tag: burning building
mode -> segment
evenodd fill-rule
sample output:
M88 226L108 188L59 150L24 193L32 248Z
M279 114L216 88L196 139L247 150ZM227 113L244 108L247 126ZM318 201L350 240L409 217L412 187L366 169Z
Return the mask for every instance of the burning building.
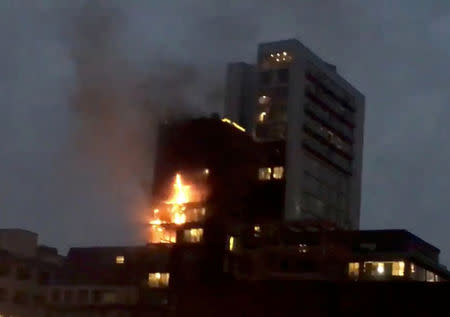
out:
M170 264L171 286L177 288L196 283L213 283L226 278L250 280L296 279L323 280L369 279L382 280L417 280L410 267L418 268L436 280L449 278L448 272L439 265L437 249L405 231L365 231L343 230L335 223L324 219L287 221L284 216L286 176L284 169L285 145L284 141L257 142L237 124L229 120L211 117L172 122L161 126L155 169L153 192L156 204L149 222L150 234L150 243L173 243ZM365 271L373 266L385 268L381 274L373 268L373 274ZM390 250L387 241L394 247ZM367 245L374 250L365 250Z

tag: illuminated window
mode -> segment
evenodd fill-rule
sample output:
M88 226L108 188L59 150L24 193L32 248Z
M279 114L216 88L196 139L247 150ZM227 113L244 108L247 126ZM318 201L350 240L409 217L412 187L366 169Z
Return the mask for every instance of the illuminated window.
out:
M117 303L118 299L118 295L116 292L112 291L105 291L101 293L101 301L102 303L106 303L110 304Z
M184 230L184 241L186 242L193 243L197 243L201 241L203 236L203 229L201 228L191 228L193 229Z
M260 168L258 171L258 179L261 180L270 180L271 178L272 169L270 168Z
M376 269L378 274L384 274L384 263L380 262L378 263L377 264L377 269Z
M205 217L206 213L206 209L203 207L196 207L194 208L186 210L187 222L195 222L202 221Z
M397 262L393 262L392 269L392 276L404 276L405 264L403 261L399 261Z
M116 256L116 264L123 264L125 263L125 259L124 256Z
M266 112L261 112L258 117L258 121L260 122L264 122L265 118L267 114Z
M233 251L235 247L235 238L232 236L230 236L228 242L228 247L229 251Z
M149 273L148 276L148 283L149 287L156 288L164 288L169 286L170 273L162 273L156 272L158 273Z
M412 262L410 265L410 269L411 273L415 273L415 266Z
M435 275L434 273L430 271L426 271L426 281L429 282L435 282Z
M348 272L349 276L354 277L358 277L359 275L359 263L357 262L352 262L354 263L349 263L348 268Z
M274 167L273 170L273 178L276 179L282 179L283 177L284 171L284 167Z
M404 276L405 272L405 262L401 261L388 261L386 262L364 262L364 271L373 276L378 276L382 275L389 276Z
M152 243L176 243L176 230L171 228L162 227L161 225L157 225L155 224L150 227L150 237L149 242Z
M255 225L254 228L254 235L255 237L259 237L260 236L261 228L259 225Z

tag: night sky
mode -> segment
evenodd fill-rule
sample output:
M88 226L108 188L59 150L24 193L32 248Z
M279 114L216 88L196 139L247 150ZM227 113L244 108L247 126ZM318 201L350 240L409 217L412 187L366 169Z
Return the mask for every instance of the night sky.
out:
M363 229L404 228L442 249L442 263L450 264L449 206L450 170L449 80L450 58L450 2L446 0L314 1L229 1L103 1L109 5L88 1L39 1L41 5L20 5L26 1L0 1L0 227L20 227L39 233L41 242L59 248L64 254L69 246L141 244L145 241L144 223L148 204L142 185L143 180L151 177L152 143L156 118L166 112L202 114L222 110L224 81L226 63L236 61L255 62L258 42L297 38L328 62L337 65L338 72L366 96L366 111L361 222Z

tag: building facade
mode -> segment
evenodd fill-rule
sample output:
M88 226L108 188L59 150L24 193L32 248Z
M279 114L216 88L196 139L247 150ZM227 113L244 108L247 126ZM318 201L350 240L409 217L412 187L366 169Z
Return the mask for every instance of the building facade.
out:
M0 229L0 316L45 316L46 312L47 294L49 286L55 279L59 270L63 264L63 258L59 256L56 249L38 245L38 234L29 231L20 229Z
M336 67L323 61L297 40L286 40L277 42L260 44L258 50L257 64L233 63L228 66L226 85L225 116L243 126L259 142L282 140L286 143L285 165L286 183L286 190L284 206L284 217L286 221L295 221L309 219L322 219L334 222L341 228L354 230L359 228L365 99L361 93L337 73Z

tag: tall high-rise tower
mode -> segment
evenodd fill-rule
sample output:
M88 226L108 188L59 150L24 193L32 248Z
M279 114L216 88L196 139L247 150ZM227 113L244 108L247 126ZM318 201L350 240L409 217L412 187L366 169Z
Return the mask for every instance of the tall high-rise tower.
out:
M309 219L328 220L345 229L358 229L360 219L361 179L365 99L362 94L338 74L335 66L325 62L295 39L259 44L257 64L235 63L228 65L225 108L225 115L246 128L256 140L263 142L282 140L286 141L285 174L286 185L285 189L284 220L289 221Z

